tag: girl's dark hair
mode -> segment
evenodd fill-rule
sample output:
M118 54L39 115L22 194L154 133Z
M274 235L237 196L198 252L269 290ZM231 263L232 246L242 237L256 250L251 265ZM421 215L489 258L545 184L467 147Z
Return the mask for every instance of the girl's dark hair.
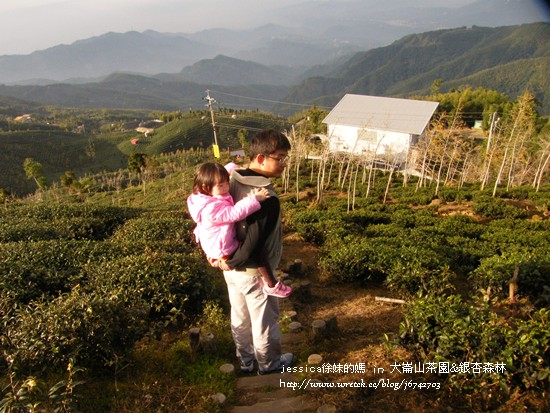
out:
M211 196L214 185L223 182L229 181L229 174L225 167L217 163L209 162L201 165L195 174L193 188L193 193L200 193Z

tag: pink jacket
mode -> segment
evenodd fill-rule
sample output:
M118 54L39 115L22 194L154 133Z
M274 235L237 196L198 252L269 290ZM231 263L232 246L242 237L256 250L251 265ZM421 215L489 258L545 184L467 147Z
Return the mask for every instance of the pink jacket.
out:
M194 233L197 240L208 257L215 258L219 258L231 255L237 248L239 243L236 237L235 223L242 220L249 215L261 209L261 206L255 196L251 195L244 198L235 204L232 197L229 194L224 196L211 196L198 193L190 195L187 200L188 209L192 218L197 224Z

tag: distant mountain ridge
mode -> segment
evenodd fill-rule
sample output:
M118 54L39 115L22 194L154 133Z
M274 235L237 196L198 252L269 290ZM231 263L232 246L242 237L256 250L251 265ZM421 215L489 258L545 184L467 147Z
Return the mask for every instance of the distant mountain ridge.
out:
M442 30L406 36L390 45L358 53L338 64L320 66L307 72L311 75L298 84L290 85L284 83L304 76L296 76L297 70L272 66L221 56L199 62L178 73L166 73L153 76L119 73L110 76L101 81L79 85L59 84L44 86L0 86L0 94L39 103L64 106L174 110L204 108L203 98L206 89L214 90L214 96L221 106L239 109L258 109L289 115L304 107L315 105L331 108L346 93L403 97L419 94L428 95L434 80L441 80L441 91L469 86L492 88L513 98L527 89L533 90L541 104L541 114L550 114L550 25L545 22L525 25L494 28L478 27Z
M546 114L550 114L550 87L548 77L550 70L550 23L535 23L526 25L494 28L478 27L441 30L407 36L387 46L356 54L352 58L325 75L307 79L299 85L292 87L285 100L293 103L304 102L332 107L346 93L391 96L405 96L413 94L428 94L435 79L441 79L441 91L464 86L493 88L514 98L524 90L528 88L536 92Z
M62 81L72 78L80 78L104 76L117 71L123 71L137 73L157 73L165 71L179 71L183 66L204 58L209 57L211 46L207 46L179 35L161 35L155 32L148 31L143 33L133 32L123 33L109 33L89 39L78 41L70 45L60 45L42 51L38 51L24 56L0 56L0 82L6 83L17 82L27 79L48 79L52 81Z
M202 60L181 70L179 77L184 80L202 84L239 85L251 84L289 85L296 83L297 78L303 71L287 67L277 66L267 66L250 61L246 61L221 55L219 55L214 58Z
M0 84L42 84L59 82L82 83L87 79L97 80L117 71L147 75L178 72L204 59L211 59L220 55L267 65L284 66L304 71L316 65L324 64L335 59L341 59L353 53L387 45L409 34L473 24L491 27L543 21L549 17L542 14L537 17L537 0L478 0L465 6L457 7L458 1L447 1L443 7L435 0L419 0L411 4L410 0L394 0L390 3L376 0L351 0L344 2L313 0L301 0L289 7L282 8L265 18L259 27L241 30L213 29L190 34L178 33L161 33L150 30L142 32L109 33L75 42L69 45L60 45L26 55L0 55Z

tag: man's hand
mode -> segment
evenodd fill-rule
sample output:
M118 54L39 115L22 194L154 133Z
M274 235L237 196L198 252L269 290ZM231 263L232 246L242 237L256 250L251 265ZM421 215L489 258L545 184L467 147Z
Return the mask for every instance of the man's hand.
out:
M226 261L227 260L218 260L218 264L219 268L223 270L224 271L228 271L232 270L228 265Z
M224 271L228 271L232 270L227 264L225 259L217 259L209 257L207 257L207 259L210 265L215 268L219 268Z

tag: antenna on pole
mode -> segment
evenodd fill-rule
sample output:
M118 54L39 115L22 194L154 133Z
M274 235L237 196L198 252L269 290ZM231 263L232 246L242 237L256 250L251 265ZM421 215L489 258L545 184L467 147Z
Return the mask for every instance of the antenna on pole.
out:
M204 98L207 102L207 105L209 108L211 116L211 120L213 129L214 143L213 147L214 157L219 158L220 156L218 142L217 143L216 125L214 117L213 103L216 103L215 99L211 97L209 93L211 91L207 90L206 91L206 97Z

